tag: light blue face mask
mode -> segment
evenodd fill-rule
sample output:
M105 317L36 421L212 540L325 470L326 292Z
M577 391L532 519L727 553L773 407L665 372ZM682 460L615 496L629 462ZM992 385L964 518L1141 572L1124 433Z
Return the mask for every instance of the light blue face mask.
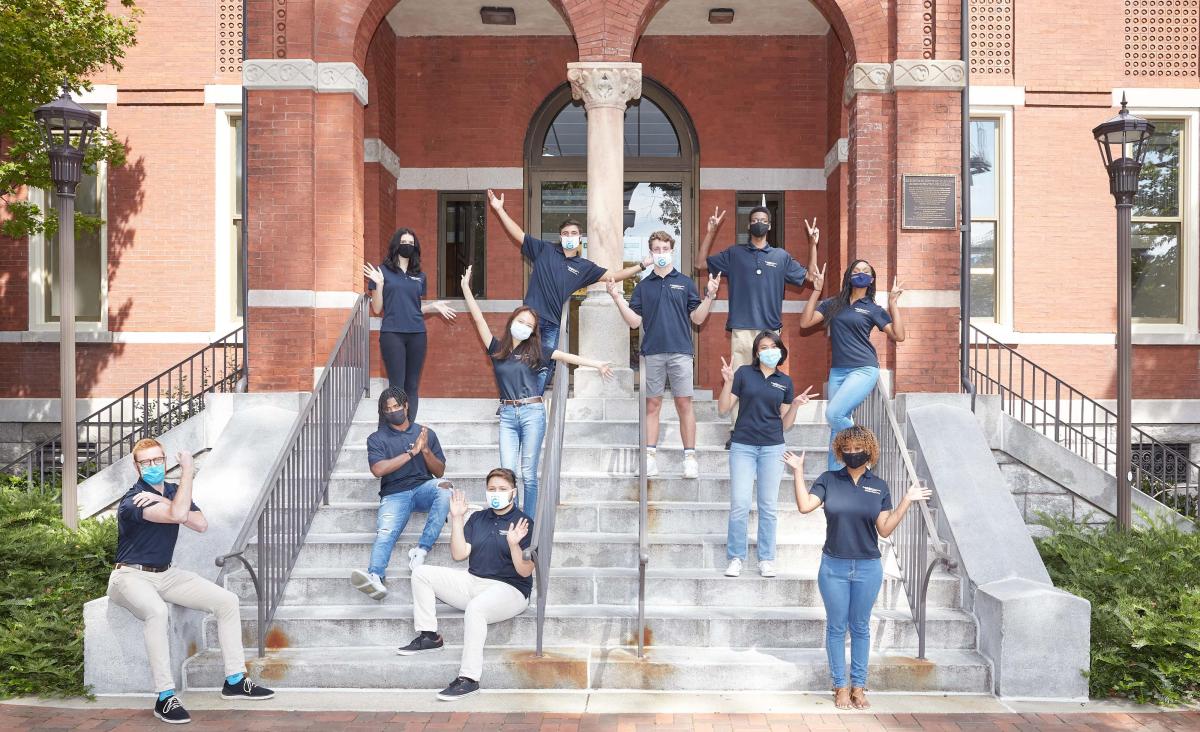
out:
M165 465L154 465L141 468L141 477L148 485L157 485L162 483L165 479Z
M770 348L759 351L758 355L760 362L771 368L776 367L782 358L782 351L778 348Z

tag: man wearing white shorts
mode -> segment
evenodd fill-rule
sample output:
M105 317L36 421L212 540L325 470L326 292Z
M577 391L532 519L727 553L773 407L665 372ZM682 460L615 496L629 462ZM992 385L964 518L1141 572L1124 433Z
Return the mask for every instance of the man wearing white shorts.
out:
M677 408L684 451L683 477L698 478L698 463L695 450L696 422L692 403L694 376L694 350L692 338L692 324L701 325L707 317L720 284L720 274L710 275L703 300L694 282L674 267L674 238L664 230L650 234L649 243L653 270L635 286L631 300L626 303L620 285L611 279L607 280L607 288L629 328L642 328L641 353L645 357L647 401L647 475L658 475L657 454L662 396L668 384Z

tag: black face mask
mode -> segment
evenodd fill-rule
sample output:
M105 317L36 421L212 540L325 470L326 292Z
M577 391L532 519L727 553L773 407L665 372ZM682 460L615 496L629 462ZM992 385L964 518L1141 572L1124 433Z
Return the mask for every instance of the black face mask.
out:
M406 409L401 409L396 411L384 413L383 418L390 424L394 426L401 426L406 420Z
M762 222L754 222L750 224L748 229L751 236L756 238L760 238L766 236L770 228L768 223Z
M867 463L870 455L864 451L859 452L842 452L842 458L844 463L848 468L855 469L861 467Z
M402 258L406 259L410 259L415 252L415 245L406 243L400 243L397 248L397 255Z

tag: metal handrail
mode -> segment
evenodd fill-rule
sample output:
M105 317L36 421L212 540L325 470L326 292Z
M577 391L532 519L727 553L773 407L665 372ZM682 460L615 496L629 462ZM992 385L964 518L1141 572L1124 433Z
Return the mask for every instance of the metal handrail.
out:
M957 566L946 543L939 536L935 519L927 500L914 503L892 535L892 541L918 635L918 658L925 659L927 603L928 587L934 570L940 564L952 571ZM890 490L893 506L898 506L910 487L921 483L891 403L891 398L885 385L880 382L854 414L855 423L869 428L876 436L880 450L879 460L872 471L885 480Z
M369 352L370 322L366 295L360 295L308 399L296 418L279 455L272 466L265 488L252 509L230 552L215 559L222 579L229 570L226 563L233 558L246 567L257 597L257 641L259 658L265 654L265 639L312 521L320 505L328 505L328 486L337 458L361 400L369 393ZM254 562L245 556L251 537L257 541Z
M639 521L638 532L639 542L638 565L638 628L637 637L638 657L643 658L646 624L645 617L646 577L649 558L648 533L648 494L647 453L645 447L647 443L647 394L645 356L639 356Z
M539 498L534 519L533 537L530 546L524 553L526 559L535 562L536 607L536 656L543 656L543 639L548 589L551 576L551 564L557 508L560 502L561 461L565 427L569 374L566 364L560 361L555 363L554 382L552 387L549 423L540 479ZM569 343L569 304L563 307L560 320L560 343Z
M1118 435L1116 413L976 326L971 326L974 345L970 370L979 393L998 395L1005 412L1105 471L1115 475ZM1131 428L1131 441L1151 446L1150 459L1131 466L1132 484L1160 502L1196 521L1200 504L1200 467L1187 456L1154 438L1135 426ZM1183 475L1169 476L1172 470Z
M129 454L138 440L160 435L204 410L206 394L241 391L245 375L245 327L239 327L163 371L77 422L78 473L80 479L88 478ZM61 433L41 442L15 460L0 468L0 474L24 476L28 487L44 490L56 485L63 468Z

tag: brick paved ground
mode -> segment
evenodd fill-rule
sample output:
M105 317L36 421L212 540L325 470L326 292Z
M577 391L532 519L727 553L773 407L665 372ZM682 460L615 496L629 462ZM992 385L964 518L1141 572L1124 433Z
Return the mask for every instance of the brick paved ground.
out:
M1047 714L852 714L822 715L628 714L610 715L533 713L529 714L346 712L245 712L196 710L188 730L308 730L376 732L453 732L471 730L494 732L585 732L607 730L619 732L887 732L895 729L946 732L979 732L1135 730L1142 732L1200 730L1200 712L1143 714L1111 713ZM111 709L71 709L10 705L0 705L0 730L29 730L37 732L87 730L166 730L147 710Z

